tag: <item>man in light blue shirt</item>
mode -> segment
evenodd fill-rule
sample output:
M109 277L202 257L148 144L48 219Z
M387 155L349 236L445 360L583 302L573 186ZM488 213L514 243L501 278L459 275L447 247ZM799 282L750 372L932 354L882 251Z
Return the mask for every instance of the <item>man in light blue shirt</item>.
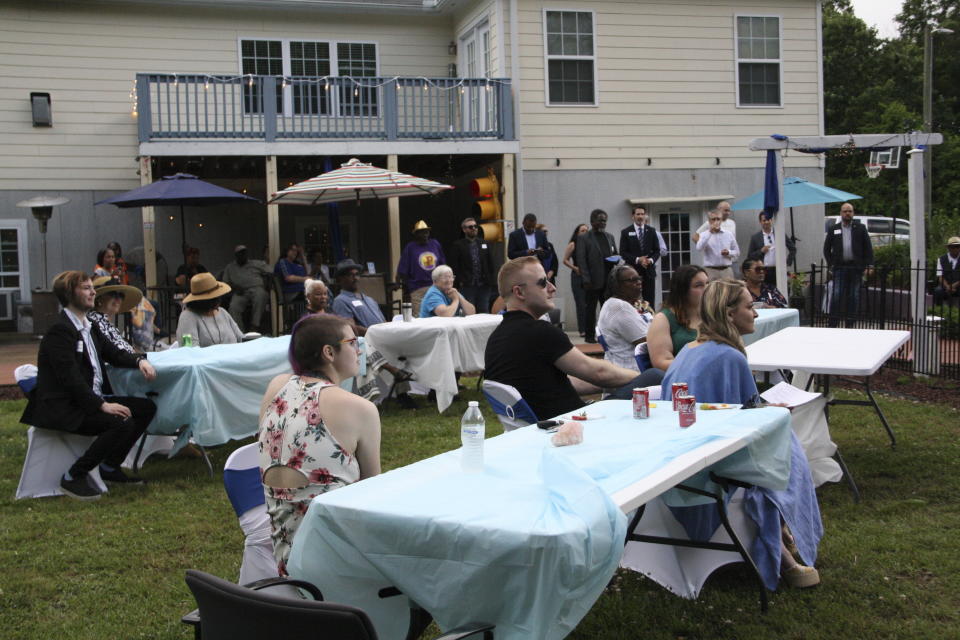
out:
M332 307L333 313L341 317L351 320L355 323L357 334L361 336L366 334L366 327L386 321L376 301L370 297L358 291L358 283L361 266L349 258L338 263L335 276L341 288L341 292L334 300Z

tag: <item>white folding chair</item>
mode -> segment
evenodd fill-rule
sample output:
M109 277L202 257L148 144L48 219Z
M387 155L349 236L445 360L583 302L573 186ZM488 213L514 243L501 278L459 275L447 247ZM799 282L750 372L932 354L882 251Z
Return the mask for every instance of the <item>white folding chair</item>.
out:
M488 380L483 380L482 391L501 423L505 431L510 431L539 421L532 409L522 397L515 387L501 383Z
M27 432L28 441L26 454L16 494L16 499L47 497L63 495L60 483L62 476L91 445L95 437L39 428L31 426ZM31 392L36 383L37 369L35 365L22 365L14 370L14 378L25 394ZM107 487L100 477L99 469L95 468L89 474L90 481L102 492L107 492Z
M245 543L238 584L247 584L265 578L278 577L277 563L273 554L270 519L266 507L259 463L259 443L255 442L236 449L227 459L224 469L224 486L238 519L239 525L245 535Z

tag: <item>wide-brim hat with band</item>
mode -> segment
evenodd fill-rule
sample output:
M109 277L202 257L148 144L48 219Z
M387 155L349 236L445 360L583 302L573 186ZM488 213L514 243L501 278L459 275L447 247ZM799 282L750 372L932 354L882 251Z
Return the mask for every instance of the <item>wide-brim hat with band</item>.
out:
M431 229L428 225L424 220L419 220L414 226L412 230L414 233L421 230L425 230L429 231Z
M116 292L123 294L123 299L119 311L121 313L125 313L136 307L142 299L143 295L141 291L135 287L121 284L114 278L110 276L100 276L93 279L92 282L96 292L96 299L104 295Z
M335 273L335 277L338 277L347 271L355 269L362 272L362 267L351 258L347 258L337 263Z
M954 246L960 246L960 237L956 236L949 238L946 244L947 247Z
M231 287L225 283L216 280L212 274L205 272L194 275L190 280L190 294L183 299L184 304L194 301L206 300L220 297L231 291Z

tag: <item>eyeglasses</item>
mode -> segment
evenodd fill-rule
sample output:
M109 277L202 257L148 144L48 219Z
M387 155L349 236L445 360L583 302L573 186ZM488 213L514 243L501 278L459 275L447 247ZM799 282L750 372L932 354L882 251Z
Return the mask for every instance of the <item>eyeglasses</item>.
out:
M476 229L478 225L474 224L469 224L471 225L464 225L463 229Z
M762 266L758 266L753 269L753 271L758 272L765 272L766 270L766 268Z
M347 339L342 339L338 341L338 344L348 344L352 346L355 350L359 351L359 344L358 337L354 336L354 337Z
M533 283L521 283L515 286L525 286L528 284L534 284L543 289L546 289L549 282L546 277L543 277Z
M620 279L619 280L620 283L637 283L641 282L641 278L637 276L635 276L630 278Z

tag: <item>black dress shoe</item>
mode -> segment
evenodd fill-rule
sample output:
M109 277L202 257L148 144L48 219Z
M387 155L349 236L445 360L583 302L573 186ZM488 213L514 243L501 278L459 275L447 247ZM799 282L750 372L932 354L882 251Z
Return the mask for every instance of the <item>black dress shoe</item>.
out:
M95 500L101 498L101 491L88 482L87 476L68 480L62 477L60 483L60 487L64 494L77 499L84 500Z
M143 479L137 476L129 476L125 474L121 468L117 468L111 471L107 471L101 465L100 470L100 475L102 480L107 483L116 484L142 484L146 483Z
M419 408L418 404L409 394L405 393L401 393L396 396L397 403L401 408L406 409L414 410Z

